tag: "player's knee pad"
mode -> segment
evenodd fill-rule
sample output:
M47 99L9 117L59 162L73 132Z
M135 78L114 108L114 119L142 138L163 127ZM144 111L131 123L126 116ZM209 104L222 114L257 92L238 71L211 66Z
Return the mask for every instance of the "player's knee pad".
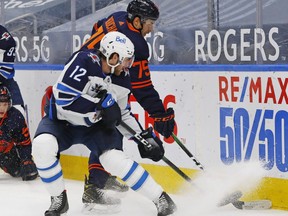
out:
M127 157L123 152L119 150L114 149L104 152L100 157L100 161L103 167L109 172L113 175L120 177L129 186L134 190L139 192L143 195L152 200L159 197L163 190L153 179L146 170L142 167L136 162Z
M99 159L103 167L113 175L115 175L121 178L123 178L132 165L134 161L128 158L122 151L114 149L107 151L100 156Z
M34 139L32 143L32 154L37 168L42 181L45 183L50 194L53 196L59 195L65 188L63 178L62 169L59 161L57 157L58 151L58 143L56 137L50 134L41 134Z
M35 138L34 139L32 143L32 154L37 167L45 167L51 165L51 163L54 163L57 159L58 147L58 143L56 137L50 134L41 134Z

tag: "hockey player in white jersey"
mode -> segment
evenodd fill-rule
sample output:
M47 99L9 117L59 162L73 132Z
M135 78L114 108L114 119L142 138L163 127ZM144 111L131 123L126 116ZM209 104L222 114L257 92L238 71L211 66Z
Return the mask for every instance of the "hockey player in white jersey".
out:
M51 207L45 212L45 216L57 216L67 212L69 208L67 196L62 174L62 170L59 160L59 153L75 144L82 143L94 154L98 157L105 170L120 178L132 189L140 193L152 201L157 206L158 216L172 215L176 209L176 205L169 196L138 163L125 156L122 150L122 137L119 132L129 139L134 139L119 123L123 121L148 140L153 147L149 150L139 146L141 155L156 161L160 160L164 154L162 143L153 133L151 129L142 131L137 122L133 117L127 105L131 86L128 69L133 64L134 50L134 45L125 35L119 32L110 32L102 38L99 50L82 51L74 53L65 66L58 80L54 86L46 114L39 124L32 145L32 152L40 176L51 196ZM83 202L90 203L118 205L121 201L120 199L106 196L106 191L94 185L85 185ZM97 198L95 201L95 193Z

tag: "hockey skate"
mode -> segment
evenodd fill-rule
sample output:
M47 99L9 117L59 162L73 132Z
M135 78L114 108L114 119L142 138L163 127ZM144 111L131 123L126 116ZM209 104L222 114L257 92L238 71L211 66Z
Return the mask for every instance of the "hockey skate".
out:
M166 192L163 192L159 198L155 201L153 201L156 206L158 212L157 216L163 216L172 215L177 209L176 205L170 197Z
M45 212L45 216L59 216L63 215L68 211L69 207L66 191L65 190L58 196L52 196L51 199L51 205L49 209Z
M122 183L117 180L116 176L109 175L109 176L106 183L104 187L104 190L111 190L117 192L127 192L129 189L129 187L125 184Z
M94 184L89 183L86 177L85 176L85 181L84 192L82 197L82 201L84 204L84 206L81 213L93 215L102 214L107 214L116 213L120 211L120 207L121 201L119 198L116 198L109 196L105 190L99 188Z

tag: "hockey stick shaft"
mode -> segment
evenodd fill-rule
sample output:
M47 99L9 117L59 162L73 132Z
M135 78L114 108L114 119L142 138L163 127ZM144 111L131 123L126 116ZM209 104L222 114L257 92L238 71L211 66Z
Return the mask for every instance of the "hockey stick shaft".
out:
M29 120L28 107L26 103L24 106L24 111L26 115L26 122L29 129Z
M247 202L241 201L239 201L239 199L242 195L243 194L239 191L235 191L235 192L230 194L222 199L222 201L218 204L219 208L220 206L224 206L230 203L232 203L234 207L238 208L239 209L267 209L271 208L272 204L271 201L267 200L259 200ZM180 140L173 132L172 135L171 135L175 141L182 149L195 163L200 169L204 171L204 167L202 165L193 155L185 146Z
M173 163L164 156L163 156L162 160L176 172L183 178L188 182L191 183L192 179L188 176L182 171Z
M190 183L193 180L188 176L179 168L172 162L167 158L164 155L162 159L162 160L169 166L178 174L183 178ZM123 127L132 135L139 141L144 145L145 145L146 147L148 142L142 137L138 134L128 125L124 122L123 121L119 124Z
M194 156L185 146L176 135L172 132L172 135L171 135L175 141L181 148L195 163L201 170L204 170L204 167L203 166Z

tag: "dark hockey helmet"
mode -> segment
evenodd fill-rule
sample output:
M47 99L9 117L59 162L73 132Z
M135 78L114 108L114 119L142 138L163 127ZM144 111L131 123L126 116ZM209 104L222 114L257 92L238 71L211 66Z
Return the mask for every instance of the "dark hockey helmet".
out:
M10 93L7 87L3 86L1 86L0 89L0 102L8 102L9 104L10 107L12 104L11 94Z
M159 18L159 10L157 6L150 0L133 0L128 4L127 11L128 15L128 19L131 23L133 21L135 17L138 17L143 21L147 19L156 20Z

